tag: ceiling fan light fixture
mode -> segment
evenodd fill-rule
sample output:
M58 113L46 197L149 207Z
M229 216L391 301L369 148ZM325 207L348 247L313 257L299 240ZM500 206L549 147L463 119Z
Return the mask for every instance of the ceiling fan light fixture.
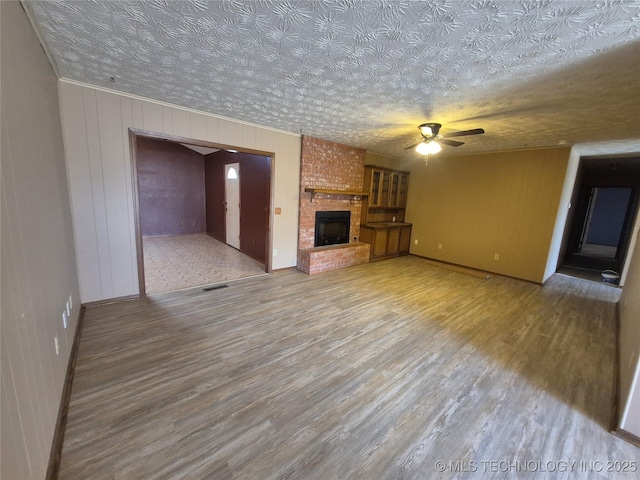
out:
M416 146L416 150L419 154L424 155L433 154L437 153L441 151L441 147L438 143L434 141L428 142L422 142Z
M421 126L420 129L422 135L427 136L431 136L432 134L432 129L428 126Z
M456 137L481 134L485 133L484 129L478 128L468 130L453 132L446 135L441 135L440 130L442 126L440 123L431 122L425 123L418 126L423 138L422 142L408 146L405 150L415 149L419 154L423 155L434 154L440 152L442 148L441 143L448 146L457 147L464 145L464 142L449 139L449 137Z

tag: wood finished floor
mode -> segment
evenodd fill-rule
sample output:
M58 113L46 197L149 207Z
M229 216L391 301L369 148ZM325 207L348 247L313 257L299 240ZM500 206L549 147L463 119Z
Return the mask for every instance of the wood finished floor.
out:
M409 256L310 276L291 270L235 282L227 288L205 292L195 289L91 308L86 313L72 393L59 479L360 479L533 478L500 463L508 472L494 472L491 462L545 462L540 469L557 462L602 462L640 462L640 450L608 433L613 395L615 308L620 289L561 275L554 276L545 287L494 276L489 281L435 267L416 257ZM581 471L578 463L574 472L537 473L534 478L638 478L638 472L614 476L604 471ZM457 468L475 466L475 472L453 472Z

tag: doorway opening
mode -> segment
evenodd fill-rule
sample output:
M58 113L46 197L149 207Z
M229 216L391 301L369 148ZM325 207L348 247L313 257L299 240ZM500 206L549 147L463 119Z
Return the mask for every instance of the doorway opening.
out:
M603 281L602 272L611 271L619 277L623 272L632 237L635 222L638 215L638 207L640 198L640 157L624 157L622 158L591 158L581 159L572 202L574 206L572 216L568 222L569 232L560 272L596 281ZM608 281L615 284L617 280Z
M614 260L619 249L624 246L620 244L623 237L623 230L626 216L631 204L633 189L628 187L591 187L587 208L587 212L578 246L579 254L588 256Z
M214 284L271 273L271 244L272 168L273 154L266 152L245 152L238 148L190 139L131 129L130 133L138 268L140 296ZM227 199L230 194L235 200L234 223L227 223ZM239 174L242 167L249 192L240 184ZM240 228L246 223L249 228Z

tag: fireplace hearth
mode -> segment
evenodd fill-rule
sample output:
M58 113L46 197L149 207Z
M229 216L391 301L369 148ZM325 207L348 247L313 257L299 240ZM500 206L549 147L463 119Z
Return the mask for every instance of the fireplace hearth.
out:
M338 244L349 243L350 225L351 211L316 211L315 234L315 247Z

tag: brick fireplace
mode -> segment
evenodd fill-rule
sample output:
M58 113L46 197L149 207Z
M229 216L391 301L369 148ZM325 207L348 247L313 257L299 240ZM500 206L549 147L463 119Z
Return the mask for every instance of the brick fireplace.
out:
M307 273L311 274L368 262L370 245L359 241L362 197L353 194L331 193L311 193L305 189L314 189L353 192L362 192L365 160L365 150L310 137L303 135L301 154L300 211L299 225L298 258L297 268ZM351 211L349 243L314 247L316 211Z

